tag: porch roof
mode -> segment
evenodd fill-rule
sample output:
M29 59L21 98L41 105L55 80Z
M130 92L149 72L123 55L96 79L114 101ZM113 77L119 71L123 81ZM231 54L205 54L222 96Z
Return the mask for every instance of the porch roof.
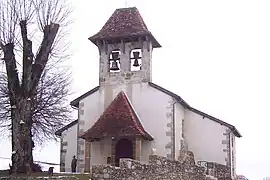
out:
M153 140L153 138L150 134L146 132L141 123L126 95L122 90L111 103L92 127L81 135L80 137L84 139L95 140L100 139L106 137L119 137L136 136L140 136L145 139L149 140Z

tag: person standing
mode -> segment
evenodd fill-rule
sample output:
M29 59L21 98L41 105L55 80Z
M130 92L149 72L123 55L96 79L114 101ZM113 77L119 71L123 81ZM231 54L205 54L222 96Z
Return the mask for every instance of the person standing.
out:
M77 165L77 160L74 154L71 164L71 168L73 174L74 172L75 174Z

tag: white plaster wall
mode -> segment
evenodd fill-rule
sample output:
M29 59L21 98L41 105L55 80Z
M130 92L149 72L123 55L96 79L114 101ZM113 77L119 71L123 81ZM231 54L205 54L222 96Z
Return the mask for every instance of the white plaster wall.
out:
M103 103L104 97L103 99L103 94L98 91L97 91L92 94L88 96L80 101L80 109L83 110L83 113L79 113L79 129L84 129L84 131L85 131L92 127L92 126L97 120L100 116L103 111ZM85 123L80 123L83 121Z
M107 157L111 157L111 145L112 141L111 138L107 138L100 141L94 142L91 143L91 154L90 165L106 164L107 162Z
M172 101L171 97L151 87L147 84L134 84L133 86L132 93L127 93L141 122L145 129L149 134L153 136L154 140L150 142L145 141L142 145L142 161L148 161L148 157L150 152L152 148L155 148L157 155L165 156L171 153L171 149L166 149L165 146L171 141L171 137L166 136L166 131L168 131L167 124L171 122L171 117L166 116L168 115L166 114L172 110L167 108L170 107L170 102Z
M71 165L72 157L77 154L77 124L75 124L75 125L71 127L63 132L62 131L63 142L68 142L67 146L64 146L64 149L68 150L67 151L65 159L65 171L67 172L71 172Z
M151 152L151 148L155 148L158 155L165 156L171 152L171 150L165 148L166 144L167 144L171 141L171 137L166 136L167 127L167 123L171 122L171 116L167 116L168 112L171 112L171 108L170 104L172 101L171 97L149 86L148 83L140 83L138 84L128 84L105 86L100 87L100 90L82 100L83 104L84 114L79 116L79 121L84 121L84 125L80 123L80 130L83 126L84 131L90 128L98 119L105 109L112 101L117 95L120 91L124 91L127 95L132 104L146 131L153 136L155 140L151 142L147 141L143 141L142 146L142 161L148 161L148 157ZM100 154L100 145L98 141L92 144L91 154L92 160L91 164L95 164L106 163L106 159L110 152L110 147L108 150L104 150L104 154Z
M97 121L104 109L104 101L103 94L98 91L96 91L79 102L79 118L78 116L79 122L79 128L78 126L79 131L79 135L80 135L85 132L92 127L95 122ZM80 161L78 164L78 170L82 172L84 171L85 158L85 154L84 153L80 153L78 149L78 158ZM94 158L99 158L101 156L99 152L100 151L95 151L92 153ZM82 150L86 149L85 148L85 142L84 144L79 146L78 148ZM93 143L93 147L91 147L91 150L96 148L97 144ZM81 141L85 141L82 139L78 140ZM96 161L98 161L94 159L94 163ZM97 154L97 155L94 154L98 153ZM91 158L90 161L91 163Z
M148 83L139 83L137 84L128 84L104 86L100 87L101 94L104 94L104 102L108 104L104 106L107 107L111 101L115 98L120 91L124 91L128 97L143 126L147 132L153 136L154 141L142 141L142 161L148 161L148 157L151 152L151 149L155 147L157 155L165 156L171 152L171 150L164 147L171 141L171 137L166 136L166 131L168 131L167 123L171 122L172 117L170 115L168 118L167 114L171 112L171 108L172 98L166 94L156 89L149 86Z
M184 108L180 103L176 103L175 106L175 156L177 160L179 153L179 152L181 148L181 141L183 141L182 132L182 121L184 118L185 109Z
M141 161L147 163L149 159L149 154L151 154L151 149L154 148L155 148L153 144L146 140L143 140L141 146L141 151L142 149L141 154Z
M166 136L166 131L171 130L167 126L168 123L171 123L172 119L172 116L168 116L168 113L172 113L171 108L172 98L166 94L156 89L151 87L146 83L142 84L133 84L132 90L128 90L127 93L141 122L145 129L149 134L153 136L154 140L150 142L146 142L142 143L142 161L148 161L148 157L150 153L152 148L155 148L157 155L165 156L171 153L171 149L166 149L165 146L171 141L171 137ZM133 91L131 92L128 91Z
M172 107L173 99L166 94L148 85L148 83L132 83L113 85L104 85L96 92L82 100L83 104L84 114L79 116L79 120L84 120L84 125L80 124L84 131L88 130L98 119L103 112L120 91L124 91L128 97L145 130L154 137L154 141L142 141L142 150L141 161L147 161L152 148L156 148L156 154L162 156L166 156L171 153L172 150L164 147L171 141L171 137L166 135L166 131L170 129L168 125L172 120L172 116L168 115L172 112ZM184 119L184 134L188 147L188 149L194 152L196 161L201 160L213 161L221 164L225 164L226 152L222 152L225 146L221 141L226 139L223 134L227 128L209 119L203 117L182 107L178 102L175 106L175 157L177 158L181 147L182 133L182 119ZM100 142L92 143L91 155L92 159L91 164L104 164L111 151L110 142L103 144L107 144L105 150L101 151Z
M185 111L184 129L186 138L188 145L188 149L194 153L196 161L201 160L216 162L220 164L226 165L225 159L227 156L226 152L223 152L224 146L221 141L226 139L223 134L226 130L228 128L224 126L205 117L205 118L187 109Z

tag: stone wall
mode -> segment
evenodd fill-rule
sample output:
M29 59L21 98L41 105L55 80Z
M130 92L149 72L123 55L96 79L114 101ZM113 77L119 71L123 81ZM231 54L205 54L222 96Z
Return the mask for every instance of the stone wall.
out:
M188 152L184 155L182 154L181 161L174 161L167 158L154 155L149 155L149 163L144 163L130 159L120 159L120 167L116 167L108 165L94 165L92 168L92 180L102 180L106 179L115 180L156 180L160 179L179 180L220 180L215 177L210 175L206 175L204 167L197 166L194 160L194 156L192 152Z
M0 177L0 180L46 180L44 179L49 180L76 180L80 179L76 177L66 176L56 177L56 176L54 177Z
M213 167L214 174L212 174L220 180L223 180L230 179L230 167L228 166L223 165L215 163L214 164L214 169Z

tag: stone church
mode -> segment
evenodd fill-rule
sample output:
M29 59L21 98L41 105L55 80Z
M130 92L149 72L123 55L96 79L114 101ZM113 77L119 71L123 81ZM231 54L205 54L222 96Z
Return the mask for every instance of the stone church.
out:
M161 45L149 30L136 7L116 9L112 15L98 33L88 38L97 48L99 52L99 85L74 100L69 104L78 111L78 119L55 132L61 138L61 148L60 167L61 171L71 171L71 162L73 155L77 157L78 161L77 172L89 172L93 164L109 164L119 166L119 158L129 158L141 161L148 161L149 154L154 154L177 160L180 151L188 150L193 152L196 161L202 161L215 162L230 167L231 174L235 174L236 159L235 154L235 138L241 136L238 130L234 126L197 109L188 104L178 95L152 82L152 54L154 49L161 48Z

